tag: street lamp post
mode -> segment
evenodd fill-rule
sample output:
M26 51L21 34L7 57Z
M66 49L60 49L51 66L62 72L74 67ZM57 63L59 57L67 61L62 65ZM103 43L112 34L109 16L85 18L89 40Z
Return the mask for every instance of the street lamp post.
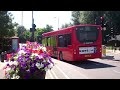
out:
M59 29L59 17L55 17L53 18L57 18L58 26L58 31Z
M34 21L33 14L33 10L32 12L32 29L33 27Z
M21 24L23 27L23 10L22 13L22 17Z
M32 10L32 26L31 33L32 31L31 40L32 41L34 42L34 25L33 27L34 23L33 12Z
M59 16L58 18L58 31L59 29Z

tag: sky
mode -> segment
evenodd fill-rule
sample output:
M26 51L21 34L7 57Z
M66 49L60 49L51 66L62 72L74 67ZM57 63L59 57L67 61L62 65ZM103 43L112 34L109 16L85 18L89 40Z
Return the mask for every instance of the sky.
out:
M55 30L59 29L58 28L58 25L60 29L62 25L63 24L67 23L72 22L71 19L72 18L71 15L71 11L33 11L34 23L36 24L36 28L42 28L46 26L46 24L48 24L54 27L52 28ZM17 22L20 26L21 25L25 26L25 28L30 29L32 26L32 11L23 11L23 24L22 21L22 11L10 11L13 15L14 19L13 22ZM59 21L59 25L58 23Z

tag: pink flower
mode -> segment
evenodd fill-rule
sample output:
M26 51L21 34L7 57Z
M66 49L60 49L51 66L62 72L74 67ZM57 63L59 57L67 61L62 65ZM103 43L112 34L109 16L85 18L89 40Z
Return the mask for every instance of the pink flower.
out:
M7 54L7 59L10 59L11 58L11 54Z

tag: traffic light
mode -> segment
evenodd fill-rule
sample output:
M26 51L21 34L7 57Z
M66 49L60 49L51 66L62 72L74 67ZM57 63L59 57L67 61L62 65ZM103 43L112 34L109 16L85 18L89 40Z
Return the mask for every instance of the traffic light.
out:
M34 25L33 23L33 30L36 31L35 27L36 29L36 27L35 23Z
M113 37L114 39L115 33L113 28L112 27L110 30L111 34Z
M111 28L111 32L113 35L113 28Z
M35 27L36 29L36 25L34 24L33 24L33 28L30 28L30 32L32 32L36 31Z
M104 17L100 17L101 22L101 26L104 27Z
M30 28L30 32L33 32L33 30L34 29Z

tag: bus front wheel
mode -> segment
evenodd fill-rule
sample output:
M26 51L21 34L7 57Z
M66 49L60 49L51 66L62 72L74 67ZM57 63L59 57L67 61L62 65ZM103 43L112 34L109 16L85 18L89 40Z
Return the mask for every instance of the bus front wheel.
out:
M61 51L59 54L59 58L62 62L63 60L63 55Z

